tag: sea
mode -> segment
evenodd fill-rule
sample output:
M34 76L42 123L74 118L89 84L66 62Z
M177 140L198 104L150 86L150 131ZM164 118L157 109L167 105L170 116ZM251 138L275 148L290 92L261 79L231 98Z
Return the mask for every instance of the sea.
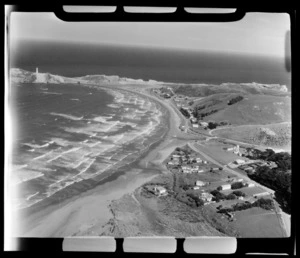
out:
M125 171L125 167L136 161L155 144L159 143L168 130L167 113L159 103L141 95L121 90L71 84L32 84L28 83L11 85L11 100L15 130L10 184L12 188L18 189L18 193L13 200L13 208L24 209L50 201L61 201L96 185ZM251 82L286 85L290 90L291 82L290 74L286 69L285 60L268 57L226 53L183 51L168 49L106 45L99 45L35 41L22 41L10 48L10 67L19 68L34 72L37 66L41 73L48 73L70 77L76 77L95 74L114 75L128 78L180 83L201 83L218 84L226 82L244 83Z
M167 130L166 111L156 102L140 95L120 90L113 90L90 86L47 84L28 84L14 84L13 112L16 129L14 135L15 143L13 147L12 162L11 187L18 189L18 194L14 197L13 206L17 209L27 208L50 198L61 201L90 188L119 170L118 169L135 161L151 146L162 138ZM66 188L74 194L57 194Z

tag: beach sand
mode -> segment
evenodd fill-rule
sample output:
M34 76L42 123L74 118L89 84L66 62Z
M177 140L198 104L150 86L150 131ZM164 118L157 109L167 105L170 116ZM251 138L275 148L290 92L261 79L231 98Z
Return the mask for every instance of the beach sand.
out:
M27 218L23 220L24 226L20 225L20 232L16 232L16 236L29 237L58 237L71 236L100 235L108 229L103 228L113 216L109 207L111 201L119 199L126 194L131 193L140 186L159 174L158 170L163 171L167 170L161 164L176 147L186 144L186 141L177 138L181 133L179 129L180 119L173 109L167 105L161 100L153 96L146 89L128 89L127 86L125 90L142 95L160 103L167 109L170 115L169 120L170 129L160 143L154 147L150 149L146 156L141 159L138 166L120 176L115 180L101 185L78 196L73 197L58 204L52 205L32 214Z

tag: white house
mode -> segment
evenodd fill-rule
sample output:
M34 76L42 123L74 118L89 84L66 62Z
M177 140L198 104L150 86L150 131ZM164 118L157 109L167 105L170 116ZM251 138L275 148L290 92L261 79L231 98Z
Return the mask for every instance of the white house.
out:
M197 122L197 118L193 117L192 116L191 121L192 123L196 123Z
M205 170L202 169L198 170L198 173L203 173L204 171Z
M194 186L193 189L195 190L199 190L201 188L198 186Z
M199 199L203 200L204 202L208 202L212 201L213 195L209 193L205 192L202 192L199 197Z
M226 190L231 189L231 185L229 184L225 184L227 185L222 185L220 186L221 190Z
M167 191L164 187L160 186L155 186L154 189L155 193L159 195L162 195L167 193Z
M249 182L244 185L247 187L254 187L256 185L253 183Z
M256 197L268 195L271 193L268 192L263 192L259 193L253 194L253 197Z
M198 180L196 182L196 186L204 186L207 184L205 182Z
M197 124L192 124L192 127L195 128L199 128L199 125Z
M208 123L206 122L200 122L200 125L204 127L207 127L208 125Z
M203 163L206 164L207 164L207 161L204 160Z
M246 161L242 159L239 159L235 160L235 163L239 165L246 163L244 162Z

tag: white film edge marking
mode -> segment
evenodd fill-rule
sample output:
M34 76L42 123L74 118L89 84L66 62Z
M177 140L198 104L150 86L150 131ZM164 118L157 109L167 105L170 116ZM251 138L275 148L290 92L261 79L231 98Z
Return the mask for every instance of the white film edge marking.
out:
M115 252L116 250L116 242L114 238L112 237L65 237L63 241L63 248L62 246L63 251L92 252Z
M230 237L187 237L185 239L183 248L186 253L198 253L219 254L232 254L236 252L237 246L237 242L236 238Z
M177 248L177 242L175 238L176 237L126 237L128 238L124 238L123 247L124 252L135 252L154 253L175 253Z

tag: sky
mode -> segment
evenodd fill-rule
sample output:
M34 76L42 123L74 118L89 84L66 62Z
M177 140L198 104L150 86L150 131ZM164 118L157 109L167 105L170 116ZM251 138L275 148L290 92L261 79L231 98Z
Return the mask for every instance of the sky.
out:
M153 47L159 47L217 51L228 52L240 52L250 54L276 56L283 57L285 53L285 36L290 27L289 15L285 13L249 13L241 20L236 22L220 23L174 23L128 22L124 23L116 22L65 22L57 18L54 13L22 13L12 12L10 19L10 39L13 42L19 39L36 40L51 40L69 42L77 42L131 45Z

